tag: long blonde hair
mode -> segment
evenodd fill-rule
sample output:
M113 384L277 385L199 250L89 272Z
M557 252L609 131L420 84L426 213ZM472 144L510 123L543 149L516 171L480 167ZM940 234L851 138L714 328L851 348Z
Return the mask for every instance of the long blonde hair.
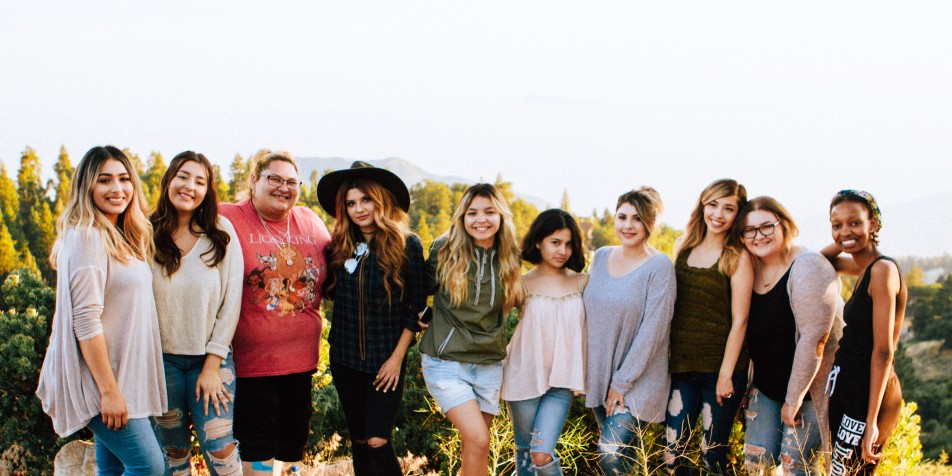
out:
M406 285L399 275L407 262L405 249L407 237L411 235L407 213L396 205L396 199L392 193L374 180L359 179L345 182L340 187L336 196L336 222L331 236L333 245L330 266L334 269L342 268L346 260L352 257L356 246L355 236L359 236L360 231L352 222L347 212L346 197L349 190L358 189L369 196L374 204L374 220L377 228L373 238L373 250L384 273L384 286L388 299L392 303L391 282L397 285L402 299ZM336 279L336 273L330 273L328 279ZM337 283L330 283L330 289Z
M692 249L700 244L704 239L708 230L704 217L704 209L709 202L727 197L736 196L738 201L736 220L747 201L747 193L745 187L733 179L720 179L710 184L703 190L687 224L683 237L677 242L674 254L676 260L680 253ZM723 275L731 276L736 269L743 246L728 229L718 269Z
M446 234L446 242L438 253L437 279L441 287L448 292L451 306L458 307L468 298L468 279L471 266L474 260L474 247L471 236L465 231L464 218L465 214L473 200L478 196L488 198L500 215L500 225L495 237L495 246L500 266L499 273L505 294L504 308L517 307L522 303L524 297L519 281L521 273L521 259L512 214L503 196L492 184L481 183L469 187L464 193L452 217L450 227Z
M73 175L68 203L56 223L57 237L50 254L50 261L54 269L60 247L68 229L85 227L95 229L102 234L108 255L123 263L133 258L145 261L151 259L154 253L154 246L152 238L152 226L147 216L148 210L140 180L129 158L119 149L113 146L95 146L89 150L78 165ZM94 203L92 191L103 165L110 159L120 161L128 174L133 186L133 196L125 210L118 216L114 225Z

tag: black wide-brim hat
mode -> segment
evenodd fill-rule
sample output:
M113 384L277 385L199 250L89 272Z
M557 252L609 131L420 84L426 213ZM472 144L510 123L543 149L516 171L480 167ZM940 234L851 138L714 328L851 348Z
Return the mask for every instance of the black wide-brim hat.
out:
M395 174L385 169L375 167L363 161L355 161L349 169L338 170L324 175L320 180L317 187L318 200L322 208L330 215L336 218L336 197L341 186L347 182L360 179L375 181L388 190L396 197L396 204L407 213L410 209L410 195L406 184Z

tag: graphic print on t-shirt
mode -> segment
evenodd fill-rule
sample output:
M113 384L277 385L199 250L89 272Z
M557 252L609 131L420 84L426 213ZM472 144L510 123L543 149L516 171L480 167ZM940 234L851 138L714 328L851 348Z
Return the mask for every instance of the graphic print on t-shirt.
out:
M277 312L279 317L292 313L302 312L306 306L313 305L318 296L317 285L321 271L315 264L312 257L306 256L292 244L286 244L267 255L257 254L257 260L263 265L252 270L246 278L246 289L251 291L250 302L257 304L264 304L265 310Z

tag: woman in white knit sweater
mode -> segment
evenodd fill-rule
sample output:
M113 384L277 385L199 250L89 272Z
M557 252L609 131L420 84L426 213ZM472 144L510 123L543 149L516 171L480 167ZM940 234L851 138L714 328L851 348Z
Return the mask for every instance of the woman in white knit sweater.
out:
M235 474L242 468L232 430L233 424L232 406L235 396L235 371L229 351L239 316L242 288L243 260L233 226L227 219L218 215L218 200L212 166L204 155L186 151L175 156L161 182L161 192L156 210L151 217L156 251L153 267L153 284L160 327L169 409L162 416L154 418L154 430L168 462L170 474L189 470L191 439L189 421L193 424L211 474Z

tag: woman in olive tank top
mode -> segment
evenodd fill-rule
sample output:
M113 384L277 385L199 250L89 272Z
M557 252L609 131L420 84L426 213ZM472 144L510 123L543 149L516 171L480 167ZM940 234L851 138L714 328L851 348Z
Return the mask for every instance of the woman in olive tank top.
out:
M743 348L753 281L753 269L750 256L740 242L730 232L738 212L748 202L745 187L731 179L722 179L709 184L701 194L683 235L676 244L675 267L677 286L677 294L671 327L670 358L671 386L666 415L666 445L665 461L668 468L675 475L690 474L695 470L687 448L695 431L703 432L704 445L700 448L701 460L708 473L720 474L727 473L727 455L729 435L747 383L748 358ZM694 428L699 415L701 419L700 428Z

